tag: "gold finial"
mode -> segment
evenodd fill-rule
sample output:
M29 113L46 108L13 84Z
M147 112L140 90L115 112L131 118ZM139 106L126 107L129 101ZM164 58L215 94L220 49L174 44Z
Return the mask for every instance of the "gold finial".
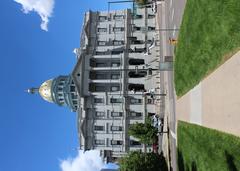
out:
M40 88L30 88L25 91L31 94L33 94L38 93L39 89Z

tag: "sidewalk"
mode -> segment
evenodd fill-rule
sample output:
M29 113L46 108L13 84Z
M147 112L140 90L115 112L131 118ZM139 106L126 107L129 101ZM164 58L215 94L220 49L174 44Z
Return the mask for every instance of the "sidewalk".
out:
M161 101L159 101L159 106L158 104L160 116L164 117L164 121L163 132L167 132L169 129L169 124L168 126L169 120L168 122L169 112L169 105L165 103L167 103L169 101L168 96L165 96L161 98ZM156 15L156 29L165 28L166 28L165 14L165 2L163 2L157 6L158 11ZM169 149L170 145L169 138L169 133L163 133L162 137L161 148L162 151L167 163L169 169L170 171L170 153ZM158 30L157 35L159 42L159 46L161 47L159 50L159 64L164 61L164 58L162 57L166 56L167 52L166 51L166 33L164 32L159 32ZM163 71L160 71L160 80L159 78L160 84L160 88L158 91L159 94L165 92L166 86L165 78L167 78L165 75L167 74Z
M215 129L239 136L240 136L240 87L240 51L227 61L190 91L184 96L177 100L177 119Z
M170 157L169 152L170 154L169 147L170 147L169 136L170 132L166 133L163 133L162 144L162 149L163 155L165 158L169 169L170 165ZM165 132L169 131L168 119L169 113L169 108L168 106L170 105L166 105L165 111L164 120L163 132ZM167 99L166 102L168 101Z

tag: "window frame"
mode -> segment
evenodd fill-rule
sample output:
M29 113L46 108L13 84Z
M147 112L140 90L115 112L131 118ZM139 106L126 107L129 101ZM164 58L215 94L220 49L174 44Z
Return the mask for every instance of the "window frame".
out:
M105 41L99 41L97 42L98 46L106 46L107 44L107 42Z
M124 27L113 27L113 32L123 32L124 31Z
M123 112L118 112L112 111L111 113L111 117L122 117L123 116Z
M125 15L121 14L115 14L114 16L113 14L113 19L116 20L121 20L125 18Z
M106 33L107 32L107 28L99 27L98 29L97 27L97 32L100 33Z
M95 117L101 117L99 118L105 117L105 112L103 111L95 111Z
M101 15L98 16L98 21L101 22L107 21L107 16Z
M110 103L116 104L124 102L122 100L122 99L123 98L110 98Z
M94 125L94 131L105 131L105 126L101 125ZM99 130L99 128L100 128L100 129Z
M116 132L123 131L123 127L121 126L113 126L113 124L110 128L110 129L112 132Z
M113 42L112 42L114 46L124 45L124 41L122 40L113 40Z
M111 74L111 79L120 79L120 74Z
M103 104L104 102L104 98L94 98L94 104Z
M104 146L106 143L105 139L95 139L94 142L95 145L100 146Z
M111 145L115 146L119 145L123 145L123 141L121 140L113 140L113 138L110 142ZM114 142L114 143L113 144L113 142Z
M111 92L120 91L120 86L111 86Z
M130 117L139 118L143 116L142 112L138 112L132 111L130 113Z

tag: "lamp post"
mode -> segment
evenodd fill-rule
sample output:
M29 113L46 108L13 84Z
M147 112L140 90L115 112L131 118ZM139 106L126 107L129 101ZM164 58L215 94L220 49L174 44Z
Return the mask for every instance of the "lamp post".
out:
M173 29L175 28L164 28L162 29L157 29L154 31L179 31L181 29L177 28Z
M134 95L139 96L150 96L150 93L142 94L125 94L115 93L111 93L111 95L120 95L124 96L129 95L127 96L132 95L133 95L136 96ZM161 93L159 94L154 94L154 96L166 96L166 93Z
M125 68L121 69L122 68L118 69L108 69L98 70L94 70L92 69L88 71L135 71L136 73L136 74L140 71L149 71L151 74L151 71L159 71L159 69L154 68L150 68L144 69L146 68L140 69L139 70L137 66L136 65L135 69L129 69Z

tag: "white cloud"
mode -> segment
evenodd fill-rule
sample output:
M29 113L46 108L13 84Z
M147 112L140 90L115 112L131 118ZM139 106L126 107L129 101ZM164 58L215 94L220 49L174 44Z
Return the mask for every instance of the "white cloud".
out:
M34 11L38 13L41 18L42 22L41 23L41 28L46 31L48 31L49 16L50 18L51 16L53 11L54 5L54 0L13 0L16 2L21 4L22 6L22 11L27 14L28 13L31 11Z
M100 156L100 152L96 150L94 150L83 152L81 149L78 154L75 158L70 158L66 160L61 161L60 166L62 170L63 171L100 171L102 167L103 169L104 164Z

